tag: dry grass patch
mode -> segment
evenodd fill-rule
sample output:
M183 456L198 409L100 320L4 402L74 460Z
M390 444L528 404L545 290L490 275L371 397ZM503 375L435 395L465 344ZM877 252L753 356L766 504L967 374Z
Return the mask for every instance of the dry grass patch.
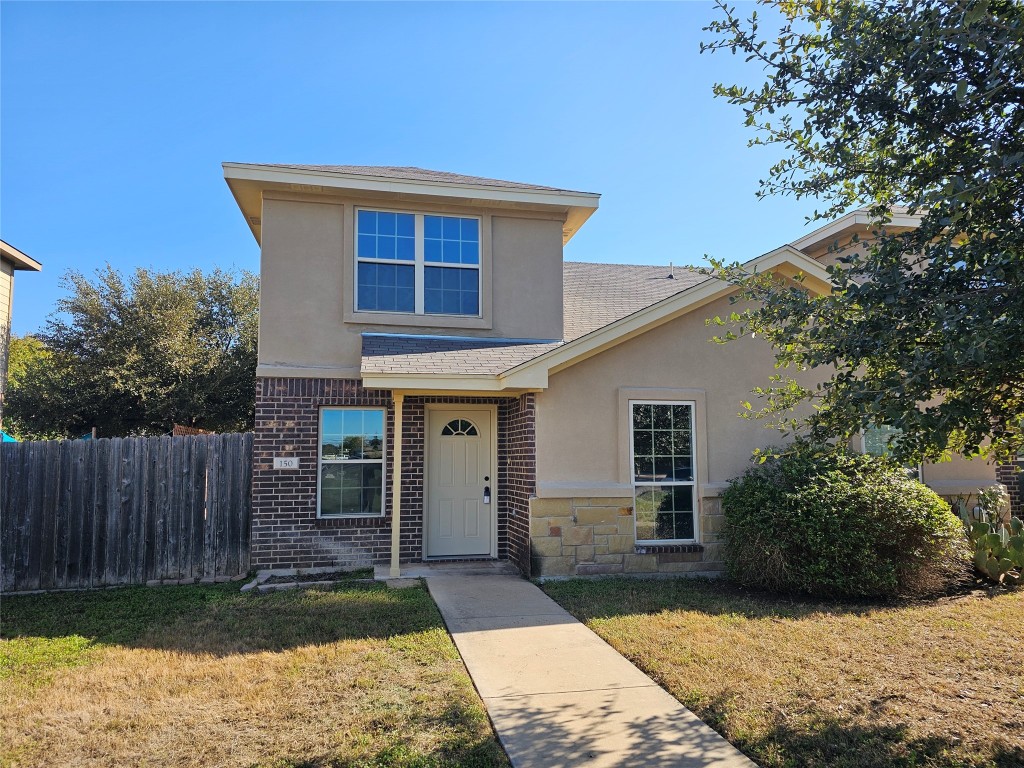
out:
M0 766L272 766L276 768L326 766L505 766L506 760L491 731L484 710L431 599L423 588L401 590L344 585L332 590L242 595L237 586L167 587L5 598L0 610Z
M1024 590L990 597L982 593L928 602L894 605L804 602L742 592L726 584L695 580L613 580L548 583L544 588L554 598L762 766L1004 768L1024 766Z

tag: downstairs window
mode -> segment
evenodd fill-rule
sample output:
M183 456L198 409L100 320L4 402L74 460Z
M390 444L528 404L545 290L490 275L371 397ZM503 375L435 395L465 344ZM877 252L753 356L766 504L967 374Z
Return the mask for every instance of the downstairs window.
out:
M696 497L694 455L694 402L652 402L630 401L630 431L636 535L637 543L693 542L696 538Z
M383 409L341 408L321 408L319 432L318 483L318 517L379 516L383 515L384 477L384 435L385 413Z

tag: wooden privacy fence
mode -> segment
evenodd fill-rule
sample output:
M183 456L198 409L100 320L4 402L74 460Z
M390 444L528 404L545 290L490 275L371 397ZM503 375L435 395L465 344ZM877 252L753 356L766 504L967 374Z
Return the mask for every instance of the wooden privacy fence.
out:
M70 589L164 581L205 581L241 576L249 570L251 499L252 434L236 434L10 443L0 443L0 585L3 591Z

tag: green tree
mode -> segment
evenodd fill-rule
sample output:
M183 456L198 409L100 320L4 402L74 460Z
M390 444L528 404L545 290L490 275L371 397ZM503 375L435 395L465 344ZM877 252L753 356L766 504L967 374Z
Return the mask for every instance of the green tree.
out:
M951 449L1003 459L1024 448L1024 88L1024 4L1007 0L760 0L771 21L719 4L721 16L707 28L714 38L701 49L739 53L766 74L757 86L717 84L715 94L742 108L746 124L756 131L750 145L774 145L783 155L761 182L758 194L817 199L822 207L810 220L829 219L855 208L866 208L877 223L866 238L831 246L840 260L831 271L837 289L830 296L819 296L712 259L717 274L741 287L737 299L751 301L722 339L755 331L772 342L780 368L827 371L820 385L800 385L786 371L763 390L766 414L788 429L806 429L814 440L849 437L868 424L899 427L891 447L899 459L939 458ZM904 232L888 225L897 205L920 217L919 227ZM813 402L809 417L793 416L792 405Z
M8 358L8 381L10 385L15 385L22 380L27 369L38 361L49 356L49 351L44 342L33 335L28 334L24 336L12 336L9 343Z
M176 423L219 431L250 429L253 422L257 333L258 279L250 273L235 274L218 270L162 273L141 269L126 277L108 265L91 279L72 271L63 279L69 294L60 301L39 337L49 353L31 357L10 384L5 411L22 436L78 436L96 427L101 436L166 433Z

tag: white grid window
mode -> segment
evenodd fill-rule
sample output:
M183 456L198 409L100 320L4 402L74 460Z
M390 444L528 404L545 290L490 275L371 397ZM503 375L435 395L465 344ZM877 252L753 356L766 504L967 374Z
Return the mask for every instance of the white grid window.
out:
M694 403L689 401L664 402L630 401L630 425L631 463L634 489L636 537L637 543L694 542L696 538L696 501L694 447Z
M318 472L318 513L320 517L363 516L379 516L383 515L385 442L385 411L381 409L349 408L322 408L320 414Z
M481 222L479 218L358 209L356 213L356 310L436 315L480 316Z

